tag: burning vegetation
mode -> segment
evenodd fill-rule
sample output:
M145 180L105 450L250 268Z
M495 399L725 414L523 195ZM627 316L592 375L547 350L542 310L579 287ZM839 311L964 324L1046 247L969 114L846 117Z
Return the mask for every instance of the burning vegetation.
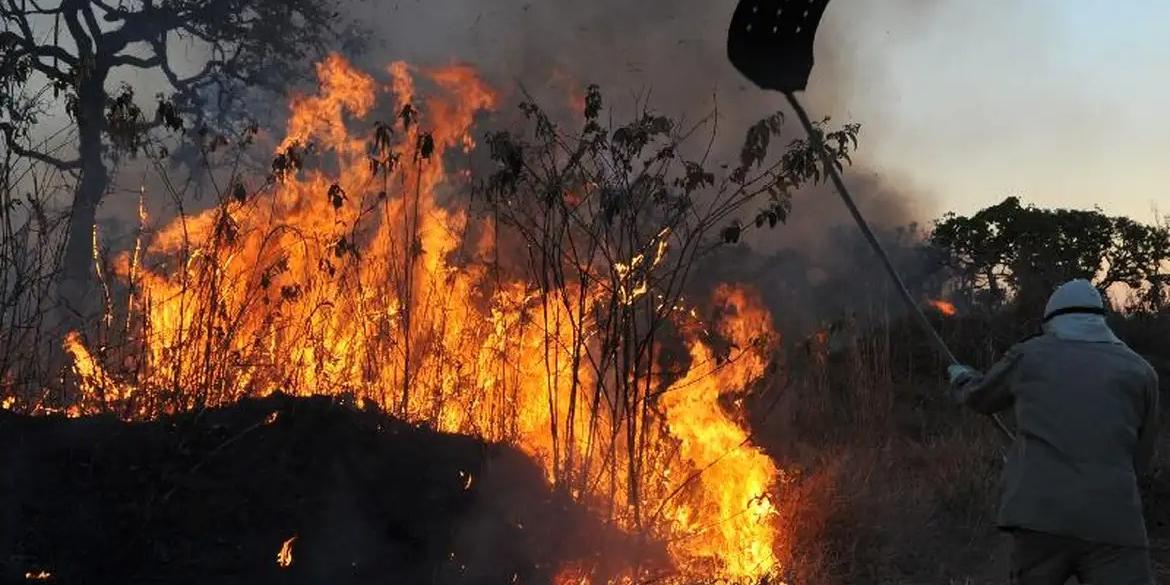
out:
M599 28L610 47L582 60L597 35L487 49L480 65L531 82L536 61L549 65L543 89L565 93L564 104L548 109L522 88L518 110L471 66L419 67L403 62L364 72L329 50L362 55L365 32L340 23L346 5L308 0L45 2L0 5L0 470L0 581L57 583L188 582L195 575L256 583L738 583L981 582L974 569L994 565L988 512L1002 446L987 429L958 415L938 388L940 364L870 276L871 255L854 258L846 237L749 264L745 237L788 221L792 192L827 176L852 208L849 187L831 170L849 163L859 127L810 120L793 92L806 86L822 0L803 11L764 10L744 0L725 39L680 29L643 36L640 25L660 9L625 3L531 10L523 1L493 11L509 35L619 14L631 29ZM1039 324L1033 320L1054 285L1076 276L1132 296L1110 316L1121 336L1170 379L1170 228L1090 211L1040 209L1012 198L967 217L951 213L908 239L863 230L881 255L879 238L899 247L898 265L931 264L899 291L922 324L928 309L964 361L983 367ZM660 45L680 31L694 71L712 73L708 59L729 48L733 63L758 84L784 90L809 140L780 141L785 120L777 113L750 127L737 159L727 163L718 110L684 125L635 98L631 112L615 111L576 72L621 81L614 63L645 52L649 69L677 69ZM1162 472L1143 486L1153 551L1170 551L1170 482ZM314 77L318 86L292 98L282 132L246 119L265 91L287 92ZM137 210L104 224L124 180L141 166ZM161 83L153 121L130 83L148 71ZM785 238L802 242L839 208L823 205ZM494 46L451 36L436 46L446 58ZM767 307L803 318L779 334ZM429 37L439 20L393 18ZM884 208L877 232L913 218ZM482 12L473 1L433 9L467 16ZM178 40L209 59L198 65L172 50ZM862 196L885 180L851 172ZM780 86L756 75L788 69ZM491 39L477 14L472 37ZM514 47L519 66L498 67ZM55 197L60 189L70 195L67 214ZM755 101L735 99L738 115Z
M298 537L294 535L283 542L279 551L276 557L277 565L282 568L286 568L292 565L293 561L293 545Z
M808 144L794 141L782 157L767 158L768 143L781 132L779 115L752 127L738 166L721 178L680 154L687 138L704 127L678 128L672 120L644 111L625 127L603 128L601 94L592 86L582 100L584 127L568 135L532 102L520 106L532 138L506 132L491 133L481 148L475 140L476 119L498 109L500 97L467 66L420 69L394 62L379 80L333 55L317 65L319 92L295 98L267 180L252 188L243 173L232 173L218 206L156 226L141 212L140 233L150 234L116 259L103 288L124 291L124 302L107 293L99 327L69 333L63 344L73 364L67 392L23 396L15 406L29 412L85 416L111 412L126 421L150 420L274 393L353 399L414 424L517 447L540 464L550 487L591 509L615 529L667 548L669 561L633 555L618 568L576 562L559 577L564 582L647 578L749 582L778 575L783 542L777 524L784 474L753 442L744 411L744 397L764 379L779 339L764 304L748 286L721 284L708 302L691 302L687 278L697 258L717 241L735 242L749 229L776 225L786 220L789 191L822 175ZM825 134L837 160L846 160L856 126ZM284 541L276 563L290 567L295 537ZM758 208L754 222L733 220L748 205ZM480 481L469 472L459 478L465 491ZM257 139L254 128L239 142L242 149ZM260 424L281 425L274 412ZM212 150L230 141L211 136ZM469 171L475 160L489 172Z
M946 317L955 317L958 313L958 309L953 303L943 300L930 300L928 304L940 314Z

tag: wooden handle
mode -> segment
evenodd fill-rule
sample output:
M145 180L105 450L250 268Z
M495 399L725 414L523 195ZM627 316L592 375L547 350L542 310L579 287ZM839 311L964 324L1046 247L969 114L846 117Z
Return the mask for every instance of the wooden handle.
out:
M803 106L793 92L785 92L785 96L797 115L833 184L863 234L881 261L887 273L894 282L901 297L923 331L928 337L938 352L947 359L950 364L960 364L938 332L932 325L910 293L882 245L861 213L825 149L820 134L816 130ZM997 414L992 414L992 420L1009 441L1014 440L1014 436Z

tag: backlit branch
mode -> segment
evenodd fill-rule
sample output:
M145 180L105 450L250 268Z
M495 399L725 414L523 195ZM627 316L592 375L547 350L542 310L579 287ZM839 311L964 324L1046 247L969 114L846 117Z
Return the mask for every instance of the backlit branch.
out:
M161 66L164 60L160 55L157 54L151 57L146 58L130 55L118 55L111 60L111 66L130 66L145 69L151 69Z
M5 144L7 148L17 155L50 165L61 170L75 170L81 167L81 159L65 160L54 157L46 153L24 147L16 140L16 129L9 123L0 123L0 132L4 133Z

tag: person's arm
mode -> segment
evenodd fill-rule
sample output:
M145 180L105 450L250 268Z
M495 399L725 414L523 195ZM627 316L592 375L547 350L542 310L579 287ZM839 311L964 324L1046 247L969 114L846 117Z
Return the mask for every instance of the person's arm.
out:
M952 397L957 401L980 413L993 414L1011 407L1014 401L1014 396L1011 391L1009 380L1022 356L1017 347L1013 347L995 364L985 374L971 369L969 374L958 379L952 384Z
M1151 379L1147 386L1146 411L1142 426L1139 430L1139 440L1134 459L1134 467L1138 475L1143 475L1147 473L1155 451L1155 443L1158 432L1159 418L1159 407L1158 403L1159 393L1158 375L1151 369Z

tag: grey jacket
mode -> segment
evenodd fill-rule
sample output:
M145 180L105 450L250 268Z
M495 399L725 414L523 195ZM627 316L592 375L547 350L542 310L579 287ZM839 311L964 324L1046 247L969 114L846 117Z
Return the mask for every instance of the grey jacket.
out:
M988 414L1014 407L1018 431L1007 458L1002 481L1002 497L997 522L1002 529L1018 528L1125 546L1148 546L1137 479L1151 460L1156 433L1158 382L1154 368L1123 344L1072 340L1048 333L1017 344L985 374L974 377L954 389L956 399L977 411Z

